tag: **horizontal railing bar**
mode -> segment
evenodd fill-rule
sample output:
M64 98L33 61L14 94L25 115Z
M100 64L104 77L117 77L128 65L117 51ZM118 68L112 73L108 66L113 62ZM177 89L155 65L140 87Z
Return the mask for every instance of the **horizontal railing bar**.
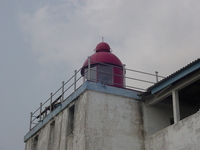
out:
M74 83L70 85L64 92L64 93L74 85Z
M63 84L66 85L72 78L73 80L74 75L72 75L72 77Z
M83 77L79 77L76 81L76 84L81 78Z
M139 89L145 91L146 89L135 87L129 86L125 86L128 87L135 89Z
M135 72L149 75L157 77L156 76L158 75L155 74L145 72L141 71L140 71L129 69L126 68L126 70L132 71ZM165 78L164 76L161 76L159 74L158 77Z
M40 108L40 106L37 110L36 108L36 111L31 114L35 114Z
M138 81L144 82L152 84L155 84L155 82L148 81L135 78L127 77L125 78L130 79Z
M43 105L47 103L50 99L50 98L44 102Z
M52 94L52 96L56 95L62 88L62 85L56 92Z
M78 71L79 73L82 69L81 67L79 70L78 69L76 74L78 74Z

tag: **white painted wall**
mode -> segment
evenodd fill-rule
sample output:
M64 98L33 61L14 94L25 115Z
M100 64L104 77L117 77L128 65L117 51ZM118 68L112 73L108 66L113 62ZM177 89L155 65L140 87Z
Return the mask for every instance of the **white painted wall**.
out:
M147 106L144 102L143 105L143 113L144 131L144 135L146 136L151 135L171 125L170 122L170 118L173 118L173 111L172 104L168 103L170 104L160 102L156 104L151 106ZM196 110L193 109L195 108L187 105L181 105L180 108L180 112L181 120L197 112L196 111Z
M141 117L141 113L139 102L132 99L103 93L93 91L89 91L88 94L87 117L86 116L87 121L86 122L87 150L141 150L143 147L143 139Z
M200 148L200 112L198 112L193 115L188 117L173 125L152 135L147 137L145 143L146 150L192 150L199 150Z
M173 118L173 110L171 105L170 104L158 103L156 105L150 106L145 106L147 105L143 104L143 114L144 130L144 134L147 136L155 133L169 126L170 124L170 118Z
M88 93L85 93L82 95L76 100L70 104L67 108L62 111L50 121L33 136L28 140L26 142L25 150L73 150L84 150L85 138L84 132L85 128L84 129L85 123L85 102L87 94ZM67 136L68 115L68 108L75 103L75 122L74 134ZM53 122L51 121L55 121L55 131L53 147L49 148L48 145L49 145L50 125ZM37 136L37 134L39 138L38 141L38 145L37 149L33 149L33 147L34 137Z
M34 150L32 145L34 140L34 137L38 135L38 145L37 150L102 150L132 150L130 149L139 150L144 147L142 127L141 112L140 106L139 102L130 98L122 97L111 94L97 92L90 90L86 90L78 99L74 101L75 107L74 134L67 136L68 114L68 109L70 106L62 111L56 116L48 123L42 128L32 137L26 142L26 146L25 150ZM48 149L50 133L50 125L52 121L55 121L55 131L53 147L49 148Z

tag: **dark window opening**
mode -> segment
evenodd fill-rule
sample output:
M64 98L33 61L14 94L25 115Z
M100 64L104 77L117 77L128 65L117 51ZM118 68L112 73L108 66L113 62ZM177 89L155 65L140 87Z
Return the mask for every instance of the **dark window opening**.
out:
M75 106L74 105L69 108L68 121L68 126L67 135L69 135L73 133L74 127L74 116Z
M33 146L32 150L38 150L38 135L37 135L34 137Z

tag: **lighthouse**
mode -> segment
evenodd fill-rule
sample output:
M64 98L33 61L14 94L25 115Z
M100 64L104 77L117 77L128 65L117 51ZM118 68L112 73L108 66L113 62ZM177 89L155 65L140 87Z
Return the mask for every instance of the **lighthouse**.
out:
M96 46L95 51L80 67L70 79L62 82L62 86L54 93L50 93L50 98L39 106L36 110L30 113L30 121L29 132L24 136L25 150L153 150L157 150L164 149L168 150L175 149L191 149L195 150L199 149L200 145L199 138L200 140L200 108L199 104L200 94L200 58L189 64L178 71L149 87L143 92L138 90L130 89L131 86L125 84L125 69L118 57L113 54L109 45L105 42L101 42ZM143 72L130 69L126 69L127 73L126 78L144 82L145 80L138 79L128 76L128 71L132 71L144 74L153 75L149 73ZM78 82L82 82L82 77L85 81L79 86Z
M89 57L88 58L84 63L82 68L81 69L81 75L85 77L84 78L90 81L96 82L100 82L100 83L112 86L124 88L124 77L125 71L124 71L122 63L119 58L112 53L111 50L110 46L105 42L102 42L98 44L95 49L95 53Z

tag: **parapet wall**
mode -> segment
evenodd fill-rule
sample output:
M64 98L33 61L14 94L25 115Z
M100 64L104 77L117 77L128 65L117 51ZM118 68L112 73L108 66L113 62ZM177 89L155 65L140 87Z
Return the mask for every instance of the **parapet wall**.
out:
M186 118L177 123L162 130L150 136L147 136L145 142L145 150L191 150L199 150L200 148L200 111L199 111L193 115Z

